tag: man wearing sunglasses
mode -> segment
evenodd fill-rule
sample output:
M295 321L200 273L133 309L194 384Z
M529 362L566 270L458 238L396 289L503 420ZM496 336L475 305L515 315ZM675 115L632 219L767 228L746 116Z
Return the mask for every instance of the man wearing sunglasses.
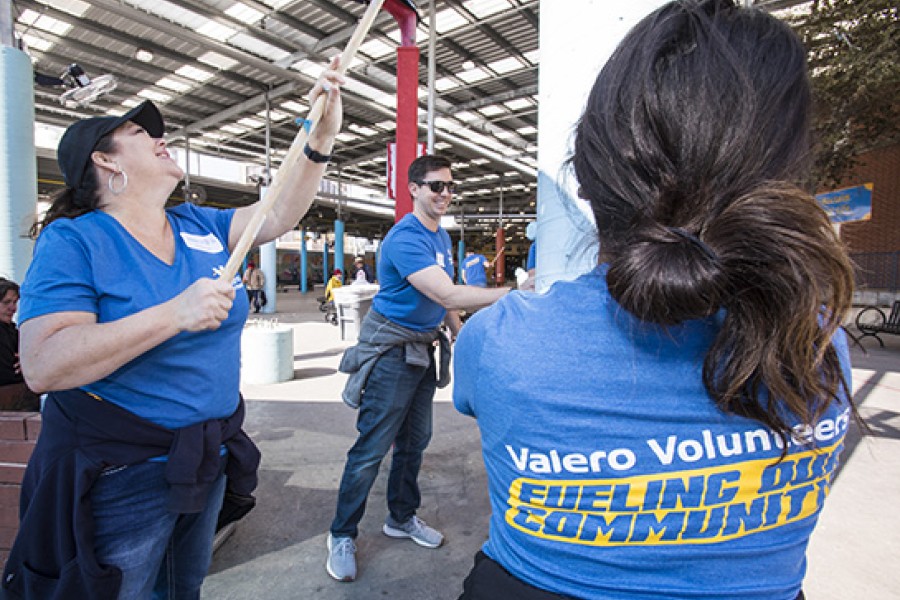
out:
M349 451L339 490L336 514L327 538L328 554L326 569L330 576L340 581L352 581L356 578L355 541L368 496L384 456L394 447L387 489L388 514L382 531L389 537L409 539L426 548L438 548L443 542L443 535L415 516L421 500L417 479L423 455L432 435L432 402L436 389L449 383L450 340L439 330L442 323L447 325L454 340L461 326L458 309L474 310L489 305L507 293L507 288L481 288L454 284L451 239L439 222L450 206L456 186L452 179L451 163L446 157L428 155L417 158L408 169L408 188L413 200L413 211L396 223L382 242L378 267L380 288L361 326L358 344L345 352L339 369L350 375L343 393L344 402L359 410L357 425L359 437ZM434 345L440 346L440 369L434 357Z

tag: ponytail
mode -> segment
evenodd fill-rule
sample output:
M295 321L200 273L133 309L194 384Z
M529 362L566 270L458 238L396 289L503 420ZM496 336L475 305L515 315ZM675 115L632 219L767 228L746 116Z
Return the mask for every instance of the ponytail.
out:
M698 238L683 229L654 224L636 227L633 233L625 239L618 251L606 254L610 257L607 282L611 294L623 307L642 320L668 325L708 316L716 312L722 304L725 283L720 258L712 249Z
M777 404L757 400L762 389L779 401L804 424L814 424L842 389L850 397L832 339L852 304L853 267L825 212L808 193L786 184L772 184L765 185L731 204L710 228L710 243L722 247L729 289L725 321L704 362L704 384L723 410L760 420L786 438L791 430Z
M853 285L853 268L824 211L809 194L790 184L770 182L733 201L704 226L703 240L680 230L660 226L640 228L619 251L613 251L607 278L611 295L627 310L646 321L667 325L709 316L724 308L723 324L704 360L703 379L707 391L723 411L761 421L786 439L792 431L787 414L775 403L761 401L761 390L776 398L802 423L815 423L842 387L848 394L832 338L850 308Z

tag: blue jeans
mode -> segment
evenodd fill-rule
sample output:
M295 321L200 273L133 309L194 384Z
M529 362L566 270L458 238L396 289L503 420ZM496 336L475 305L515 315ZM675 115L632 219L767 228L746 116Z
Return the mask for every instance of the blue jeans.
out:
M203 512L194 514L170 513L167 507L168 496L164 462L147 462L125 467L112 468L103 473L93 487L91 494L95 524L95 551L99 563L117 566L122 572L122 585L117 600L196 600L200 598L200 589L211 562L216 523L224 494L225 477L222 473L211 487L206 508Z
M436 385L436 369L433 355L429 367L417 367L406 363L404 346L396 346L379 357L367 381L357 420L358 439L349 452L340 486L336 514L330 530L335 537L357 537L358 525L365 511L367 497L378 473L381 462L393 444L394 448L387 489L387 503L390 516L396 523L404 523L416 514L421 499L417 480L424 452L432 436L432 406Z
M261 308L261 290L248 290L248 295L250 303L256 312L259 312Z

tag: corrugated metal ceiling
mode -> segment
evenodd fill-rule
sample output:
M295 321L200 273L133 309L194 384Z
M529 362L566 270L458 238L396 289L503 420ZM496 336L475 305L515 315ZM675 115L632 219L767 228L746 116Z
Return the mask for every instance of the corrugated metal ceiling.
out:
M272 125L271 142L275 167L296 133L294 119L314 78L300 70L310 63L320 66L343 49L365 7L362 3L346 0L182 0L177 3L155 0L14 0L18 33L26 35L36 71L58 77L74 61L92 77L110 72L118 78L118 88L85 107L64 107L59 104L60 89L36 87L37 120L65 126L77 117L125 111L146 96L158 100L170 133L189 128L191 150L264 164L265 134L259 114L264 108L263 93L296 83L295 92L271 98L271 108L284 114ZM536 169L538 0L434 0L433 7L439 17L436 44L437 75L442 85L436 99L439 151L452 157L457 165L454 175L458 181L479 180L459 194L454 212L497 214L501 188L505 214L532 213L536 176L525 171ZM380 104L371 95L394 91L398 26L389 15L380 15L348 77L362 84L362 91L345 91L345 132L356 137L338 145L329 175L384 191L385 147L393 138L393 105ZM428 19L432 1L421 1L420 8L421 90L426 90ZM385 230L390 222L351 213L347 227ZM519 60L515 69L502 62L493 72L489 65L512 57ZM473 69L483 69L488 77L466 83ZM312 209L310 218L333 218L331 212ZM149 63L135 58L139 48L153 54ZM424 116L427 96L420 94L420 109ZM234 202L246 202L247 197L236 194ZM427 137L423 123L419 139ZM497 158L505 155L516 164ZM183 146L183 138L171 142Z

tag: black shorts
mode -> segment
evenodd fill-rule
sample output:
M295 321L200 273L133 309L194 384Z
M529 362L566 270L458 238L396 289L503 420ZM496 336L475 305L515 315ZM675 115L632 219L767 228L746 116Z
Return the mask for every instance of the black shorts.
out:
M459 600L576 600L571 597L549 592L533 586L520 580L508 572L498 563L486 555L482 550L475 555L475 564L463 584L464 591Z
M475 555L475 564L463 583L464 591L458 600L577 600L571 597L543 590L521 581L507 571L498 563L486 555L482 550ZM802 590L795 600L805 600Z

